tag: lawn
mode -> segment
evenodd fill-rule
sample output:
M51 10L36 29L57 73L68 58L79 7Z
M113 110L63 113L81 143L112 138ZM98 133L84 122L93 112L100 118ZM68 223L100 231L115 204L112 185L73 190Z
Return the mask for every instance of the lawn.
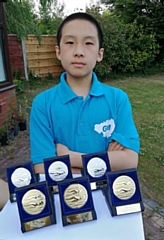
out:
M158 203L159 205L164 207L164 203L163 199L164 193L164 75L149 76L149 77L128 78L120 80L112 80L106 83L108 84L120 88L127 92L133 108L133 114L136 125L140 136L141 144L141 149L139 159L138 174L142 192L143 192L144 196ZM43 90L53 86L59 81L47 79L45 81L41 80L36 82L32 81L30 85L25 83L25 92L17 95L18 102L23 106L30 108L33 97L37 94Z
M158 75L145 78L130 78L122 80L113 81L109 83L109 84L120 88L127 92L129 96L133 109L133 116L140 136L141 144L141 149L139 159L138 173L141 185L141 188L145 196L152 200L156 201L159 205L164 206L163 195L164 197L164 75L156 76Z

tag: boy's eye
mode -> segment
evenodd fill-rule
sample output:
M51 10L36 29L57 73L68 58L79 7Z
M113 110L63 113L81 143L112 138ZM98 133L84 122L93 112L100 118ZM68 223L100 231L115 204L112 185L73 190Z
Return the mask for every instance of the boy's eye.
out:
M65 43L67 44L73 44L73 41L69 41L67 42Z
M93 43L91 42L86 42L86 45L93 45Z

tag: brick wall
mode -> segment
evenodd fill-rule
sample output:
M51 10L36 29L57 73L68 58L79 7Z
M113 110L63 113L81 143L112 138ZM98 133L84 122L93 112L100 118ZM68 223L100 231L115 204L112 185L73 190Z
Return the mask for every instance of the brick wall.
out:
M5 126L6 122L8 119L9 110L11 110L11 108L15 108L16 106L16 99L15 88L10 88L12 89L8 89L4 91L1 91L0 94L0 127Z
M25 76L24 69L23 55L22 50L22 44L20 40L19 42L16 36L17 35L8 35L9 54L9 57L11 66L12 74L13 74L20 71L21 73L21 77L23 77Z

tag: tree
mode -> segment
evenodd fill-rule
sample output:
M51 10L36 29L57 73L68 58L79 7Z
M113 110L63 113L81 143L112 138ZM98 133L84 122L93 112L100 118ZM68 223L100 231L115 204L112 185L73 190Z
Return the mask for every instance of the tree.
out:
M56 0L48 0L50 1L41 0L38 8L38 12L36 11L36 7L33 1L31 0L8 0L5 4L6 21L7 25L7 29L8 33L17 35L18 39L22 39L23 38L29 34L34 34L39 38L37 39L41 39L41 34L52 34L56 33L57 28L63 16L64 5L58 5L58 1Z
M40 35L39 31L38 31L35 20L36 17L33 12L33 8L34 6L31 1L24 0L18 1L20 0L13 0L15 1L9 0L5 3L5 12L6 16L7 32L10 34L16 34L18 39L21 39L29 34L34 34L39 37Z
M131 23L126 24L117 16L112 14L108 11L102 12L101 6L92 6L91 9L87 9L87 12L94 16L98 21L101 25L104 35L104 42L103 47L105 48L103 61L97 64L95 71L101 78L106 78L112 74L109 72L116 73L133 73L138 71L145 72L147 68L152 62L158 52L158 45L156 42L153 34L146 33L142 24L137 25L135 21Z
M144 30L146 33L155 35L157 42L160 46L160 53L156 59L160 62L164 62L164 9L164 0L101 0L102 3L105 3L109 10L111 11L118 17L126 24L127 24L131 23L135 21L137 25L143 25Z
M43 3L45 4L40 4L39 8L38 21L38 27L39 31L43 34L56 34L58 27L64 16L63 12L64 8L64 5L58 4L58 1L56 0L52 0L48 2Z

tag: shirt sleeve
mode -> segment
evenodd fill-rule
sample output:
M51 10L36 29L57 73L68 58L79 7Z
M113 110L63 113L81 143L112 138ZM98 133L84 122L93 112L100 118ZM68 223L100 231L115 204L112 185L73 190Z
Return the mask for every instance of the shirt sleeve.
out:
M53 131L51 122L50 115L48 108L46 105L46 101L42 95L38 95L34 100L32 106L30 116L30 127L29 125L30 131L30 142L31 160L33 164L42 163L45 157L46 158L55 157L56 155L56 150L54 142L55 138Z
M114 140L118 142L125 147L135 151L135 152L139 153L140 149L140 144L139 135L136 128L133 118L132 112L132 108L128 97L126 93L125 92L121 92L121 97L117 98L120 100L117 103L116 110L117 108L115 123L115 129L112 135L111 140Z

